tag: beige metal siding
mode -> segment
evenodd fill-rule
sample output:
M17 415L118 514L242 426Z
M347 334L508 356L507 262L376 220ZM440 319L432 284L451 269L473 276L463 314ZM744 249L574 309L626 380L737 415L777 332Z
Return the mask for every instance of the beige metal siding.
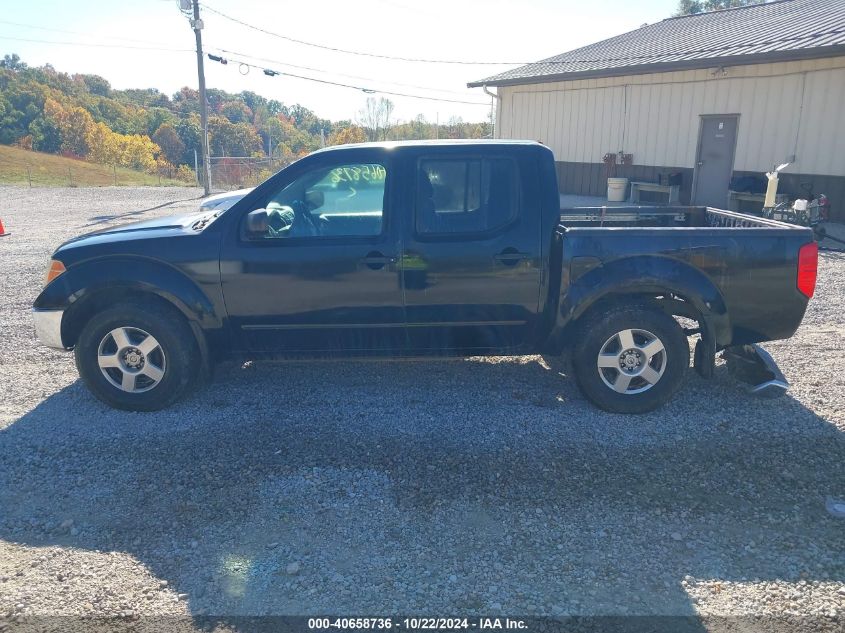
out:
M731 67L725 69L697 70L527 85L499 88L497 137L539 140L552 148L558 161L598 163L606 152L632 152L635 164L694 168L700 114L740 114L735 165L735 170L760 171L796 156L791 172L845 176L845 57Z

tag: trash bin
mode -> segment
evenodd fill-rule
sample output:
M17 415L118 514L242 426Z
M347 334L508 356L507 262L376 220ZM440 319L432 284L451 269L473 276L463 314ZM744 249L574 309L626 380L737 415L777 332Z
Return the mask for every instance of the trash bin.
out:
M607 201L620 202L626 200L626 195L628 182L628 178L607 178Z

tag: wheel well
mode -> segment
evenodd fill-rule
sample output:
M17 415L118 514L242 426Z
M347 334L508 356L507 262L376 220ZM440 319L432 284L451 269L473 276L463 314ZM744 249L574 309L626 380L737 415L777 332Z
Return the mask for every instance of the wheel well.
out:
M641 305L660 310L672 317L681 317L695 322L695 327L685 327L683 323L680 324L686 335L701 334L706 336L707 325L700 312L691 301L685 297L671 293L635 292L636 293L615 292L603 297L590 306L576 319L571 324L573 329L586 322L595 314L599 314L619 305L623 302L627 302L632 305Z
M182 318L188 320L196 337L198 329L193 326L181 310L169 301L153 293L131 288L116 287L103 290L94 294L80 301L78 305L72 305L65 314L62 323L62 339L67 347L74 347L80 334L87 323L94 315L103 310L123 302L139 303L158 306L173 313L176 318ZM198 347L203 348L203 343L197 340Z

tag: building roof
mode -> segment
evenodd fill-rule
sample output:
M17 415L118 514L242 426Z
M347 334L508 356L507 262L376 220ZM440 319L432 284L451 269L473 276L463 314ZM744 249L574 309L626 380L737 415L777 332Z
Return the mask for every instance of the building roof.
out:
M661 72L683 69L789 60L845 54L845 0L777 0L763 4L671 18L559 55L469 83L469 87L524 84L594 77Z

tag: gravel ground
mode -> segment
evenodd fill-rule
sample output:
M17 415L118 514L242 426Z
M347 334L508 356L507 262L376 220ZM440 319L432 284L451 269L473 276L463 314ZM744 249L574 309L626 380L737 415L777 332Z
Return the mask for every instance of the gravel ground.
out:
M632 417L602 413L585 401L559 364L534 357L449 362L232 364L220 368L212 385L169 410L152 414L117 413L96 401L79 382L71 357L36 345L29 312L54 246L83 230L195 208L198 189L37 189L1 187L0 216L12 236L0 238L0 592L0 626L26 615L200 615L413 613L418 614L700 614L724 616L814 616L815 623L845 616L845 520L826 511L829 498L845 498L845 253L823 252L816 297L796 337L766 345L793 384L788 396L774 400L753 399L719 367L714 381L703 381L691 372L681 393L658 413Z

